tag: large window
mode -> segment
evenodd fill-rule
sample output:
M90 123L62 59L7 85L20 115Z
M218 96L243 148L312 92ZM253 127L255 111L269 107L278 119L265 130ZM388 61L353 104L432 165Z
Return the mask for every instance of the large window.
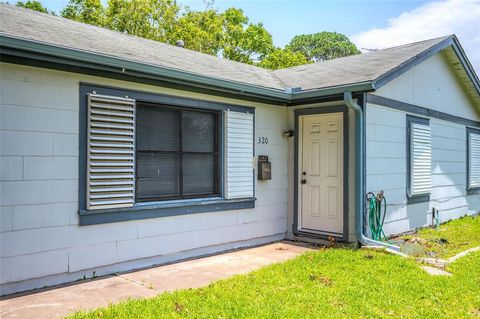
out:
M212 196L219 196L219 112L196 110L137 102L136 141L136 202L154 201Z
M480 130L476 129L468 128L467 131L467 187L468 191L473 191L480 190Z
M79 203L80 225L88 225L102 223L236 209L251 208L255 207L254 184L254 108L150 93L80 84L80 126L81 130L79 146L80 162L79 187Z
M432 158L431 141L431 131L428 119L410 116L407 116L407 194L410 202L428 201L431 190L431 162Z

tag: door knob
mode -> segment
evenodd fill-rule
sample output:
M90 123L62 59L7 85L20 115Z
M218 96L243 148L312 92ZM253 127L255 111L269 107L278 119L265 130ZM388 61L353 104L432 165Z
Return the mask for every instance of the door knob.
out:
M302 179L301 182L301 184L306 184L307 183L306 179Z

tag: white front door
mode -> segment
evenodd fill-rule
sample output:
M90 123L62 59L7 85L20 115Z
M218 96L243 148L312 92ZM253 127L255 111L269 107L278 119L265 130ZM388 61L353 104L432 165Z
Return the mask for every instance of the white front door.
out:
M343 113L330 113L326 114L299 116L300 123L299 156L298 188L299 192L298 208L299 216L299 228L304 231L336 235L343 235L343 216L344 208L343 202L344 196L343 192L344 188L343 182L344 168L343 121Z

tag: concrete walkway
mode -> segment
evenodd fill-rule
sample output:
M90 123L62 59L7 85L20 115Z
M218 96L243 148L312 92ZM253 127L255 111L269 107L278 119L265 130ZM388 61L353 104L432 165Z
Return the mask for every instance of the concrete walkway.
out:
M47 318L61 318L79 309L92 309L132 298L139 298L152 297L166 291L171 291L186 288L194 288L204 286L214 281L235 275L249 272L270 264L290 259L313 248L303 244L284 241L257 247L234 251L222 254L147 269L139 271L95 279L48 289L44 289L33 292L8 296L0 299L0 318L4 319L11 318L34 319Z

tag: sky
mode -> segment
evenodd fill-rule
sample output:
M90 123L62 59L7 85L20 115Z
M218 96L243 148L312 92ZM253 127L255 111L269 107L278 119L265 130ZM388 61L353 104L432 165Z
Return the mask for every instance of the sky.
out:
M479 75L480 71L480 0L444 0L432 1L410 0L396 1L392 0L358 1L284 0L239 0L235 1L217 0L214 5L221 11L233 6L242 9L252 22L262 22L268 31L272 34L275 45L282 47L290 41L293 36L300 34L306 34L324 31L335 31L345 34L356 44L359 49L379 49L451 34L457 35L470 61ZM65 6L68 0L39 0L42 4L50 10L58 12ZM203 0L176 0L180 4L188 6L192 9L202 10L205 6Z

